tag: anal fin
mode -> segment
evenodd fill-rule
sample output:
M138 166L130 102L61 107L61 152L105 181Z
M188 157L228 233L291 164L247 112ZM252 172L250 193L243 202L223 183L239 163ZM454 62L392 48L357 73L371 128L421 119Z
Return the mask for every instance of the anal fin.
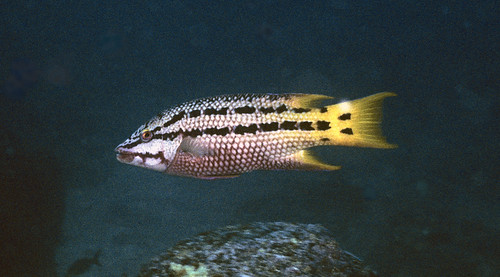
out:
M285 167L283 169L308 170L313 170L322 171L320 170L328 171L337 170L341 168L340 166L336 166L327 164L318 160L315 156L312 151L306 150L300 150L289 156L282 158L281 161L276 161Z
M209 180L222 179L227 179L239 177L241 175L234 174L236 175L212 175L198 176L197 178Z

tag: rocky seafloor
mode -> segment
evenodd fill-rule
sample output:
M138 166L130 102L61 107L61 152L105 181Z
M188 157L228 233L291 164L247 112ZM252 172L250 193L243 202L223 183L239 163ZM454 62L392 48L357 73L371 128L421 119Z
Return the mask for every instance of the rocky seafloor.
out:
M358 258L349 252L342 250L326 228L317 224L297 224L277 222L253 224L230 226L212 231L203 233L191 239L180 242L142 267L139 276L340 276L377 276L377 274L368 267Z

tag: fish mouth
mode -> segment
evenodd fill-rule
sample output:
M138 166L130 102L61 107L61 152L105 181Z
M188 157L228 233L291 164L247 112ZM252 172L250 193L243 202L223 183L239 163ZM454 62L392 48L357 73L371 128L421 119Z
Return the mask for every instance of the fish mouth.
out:
M114 150L117 152L116 157L119 162L126 163L131 163L134 159L136 155L132 152L128 151L125 149L121 147L118 147Z

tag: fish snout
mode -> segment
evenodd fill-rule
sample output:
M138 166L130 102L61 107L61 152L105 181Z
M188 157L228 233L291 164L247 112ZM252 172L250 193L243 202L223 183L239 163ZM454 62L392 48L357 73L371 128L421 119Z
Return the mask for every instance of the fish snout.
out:
M120 146L119 146L115 148L115 152L117 152L116 156L117 160L123 163L127 163L127 164L131 163L134 159L135 158L135 154L131 152Z

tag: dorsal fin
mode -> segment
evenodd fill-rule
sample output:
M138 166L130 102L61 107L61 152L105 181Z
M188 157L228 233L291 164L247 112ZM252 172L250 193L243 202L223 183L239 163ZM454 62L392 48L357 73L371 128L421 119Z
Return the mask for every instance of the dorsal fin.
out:
M303 108L317 108L321 101L333 99L333 97L319 94L289 94L291 97L283 102L292 107Z

